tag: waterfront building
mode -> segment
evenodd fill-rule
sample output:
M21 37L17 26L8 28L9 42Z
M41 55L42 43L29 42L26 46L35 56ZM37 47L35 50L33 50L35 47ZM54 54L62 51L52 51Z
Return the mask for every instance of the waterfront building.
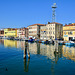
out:
M63 37L65 41L69 41L70 40L75 39L75 23L74 23L67 25L63 26Z
M18 28L17 31L17 37L22 38L28 37L28 28L24 28L26 27L22 28Z
M17 29L15 28L6 28L8 29L4 29L4 36L7 37L17 37Z
M47 29L46 35L47 33L47 39L53 39L51 40L58 39L62 39L63 37L63 25L59 23L55 22L51 23L49 23L46 25Z
M35 24L31 25L27 27L29 30L29 37L33 37L39 39L40 37L40 28L41 26L45 26L45 24Z
M0 37L3 37L4 35L4 29L1 29L0 32Z
M45 26L41 26L40 29L40 39L45 40L47 39L47 35L46 30L47 32L47 27Z

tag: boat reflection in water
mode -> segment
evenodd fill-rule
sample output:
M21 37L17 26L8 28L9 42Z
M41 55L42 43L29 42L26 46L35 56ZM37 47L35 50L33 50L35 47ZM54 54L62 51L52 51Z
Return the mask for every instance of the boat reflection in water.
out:
M10 47L21 48L22 51L23 49L24 60L23 58L24 62L24 71L27 72L28 72L29 68L29 63L31 63L30 58L32 60L35 58L33 57L34 58L29 57L33 55L36 56L38 58L39 58L38 55L40 55L40 57L44 57L41 59L45 58L48 60L50 60L51 66L50 70L52 74L53 75L55 72L55 64L59 63L58 62L59 59L60 61L60 57L62 59L67 58L65 59L75 61L75 47L70 47L63 45L64 46L56 44L54 45L50 44L52 45L47 45L39 43L30 43L23 41L19 41L5 40L0 40L0 44L4 44L5 47ZM41 62L42 60L39 61ZM36 59L35 60L36 62Z

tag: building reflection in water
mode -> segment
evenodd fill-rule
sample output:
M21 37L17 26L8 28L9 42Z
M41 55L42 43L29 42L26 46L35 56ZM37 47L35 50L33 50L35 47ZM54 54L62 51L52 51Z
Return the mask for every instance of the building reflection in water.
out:
M62 57L62 46L57 45L59 44L55 45L48 45L37 43L39 44L34 43L33 44L29 44L29 49L30 53L35 54L39 54L43 56L46 56L48 58L46 59L51 59L51 71L52 75L54 75L54 68L55 66L53 65L57 64L57 61L60 60L58 59Z
M40 54L40 43L29 43L29 52L32 54Z
M75 61L75 47L65 46L63 46L62 53L65 58L66 56L66 60L67 59Z
M5 47L11 47L22 48L20 49L24 50L24 59L25 57L24 62L24 71L26 71L27 73L28 70L30 58L25 58L30 56L30 52L32 54L36 54L34 55L38 54L44 56L48 57L47 58L47 59L51 59L51 64L52 62L51 69L52 73L54 73L54 64L58 64L57 63L60 57L61 59L62 55L64 58L65 56L67 60L68 59L75 61L75 47L70 47L63 45L64 46L60 46L57 44L54 45L50 44L52 45L48 45L37 43L28 43L24 41L19 41L5 40L0 40L0 44L4 44Z
M56 64L58 60L58 59L62 57L62 55L68 59L70 59L74 61L75 61L75 47L70 47L63 45L64 46L54 45L48 45L37 43L28 43L28 47L26 48L30 48L28 49L31 54L39 54L45 56L47 56L47 59L52 59L50 60L55 61ZM19 41L5 40L0 40L0 44L2 44L6 47L10 47L21 48L23 50L25 50L25 45L26 47L25 43L25 41Z
M4 40L2 38L0 41L0 44L4 45Z
M17 41L9 40L4 40L4 46L7 47L13 47L17 48Z

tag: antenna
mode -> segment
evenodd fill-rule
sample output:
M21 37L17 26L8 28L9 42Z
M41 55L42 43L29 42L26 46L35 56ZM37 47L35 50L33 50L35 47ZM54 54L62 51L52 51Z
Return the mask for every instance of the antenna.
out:
M55 13L55 10L57 7L55 2L52 7L52 22L55 22L55 15L56 17Z

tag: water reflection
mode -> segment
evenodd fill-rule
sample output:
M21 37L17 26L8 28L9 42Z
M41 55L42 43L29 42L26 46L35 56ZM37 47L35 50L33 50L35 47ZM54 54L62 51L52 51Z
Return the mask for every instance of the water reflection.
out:
M26 59L28 58L24 59L24 71L27 72L28 72L29 65L30 59L31 58Z
M4 46L4 40L2 40L4 39L0 40L0 44L3 44Z
M30 61L30 57L29 46L28 42L25 42L25 46L24 53L24 71L27 72L28 72L29 63Z
M5 40L0 40L0 44L2 44L6 47L10 47L21 48L23 50L24 54L24 71L27 72L28 72L29 65L30 61L30 54L35 55L33 56L37 55L37 58L39 54L40 55L46 57L47 60L48 58L51 62L51 69L52 75L54 75L55 69L54 71L55 65L56 64L57 64L59 59L63 57L67 58L66 59L75 61L75 47L71 47L65 46L66 45L61 46L57 44L53 45L47 45L39 43L30 43L23 41L19 41Z
M24 53L24 59L26 59L27 55L30 60L30 57L29 46L28 42L25 42L25 46Z
M65 46L63 46L63 51L62 49L63 56L70 60L71 60L75 61L75 47Z
M64 46L60 46L61 45L55 44L55 45L45 45L45 44L40 44L40 43L28 43L24 41L0 40L0 44L4 44L5 47L15 47L15 48L21 48L22 50L24 50L24 53L27 53L28 52L28 55L30 55L30 53L32 54L39 54L39 55L46 56L47 57L47 59L51 59L52 61L55 61L56 64L60 57L61 58L63 56L66 57L67 59L71 59L72 60L75 61L75 47L69 47L69 46L65 46L65 45ZM29 53L29 52L31 52ZM25 54L24 54L25 55Z
M17 48L17 41L9 40L4 40L4 46L7 47L13 47Z

